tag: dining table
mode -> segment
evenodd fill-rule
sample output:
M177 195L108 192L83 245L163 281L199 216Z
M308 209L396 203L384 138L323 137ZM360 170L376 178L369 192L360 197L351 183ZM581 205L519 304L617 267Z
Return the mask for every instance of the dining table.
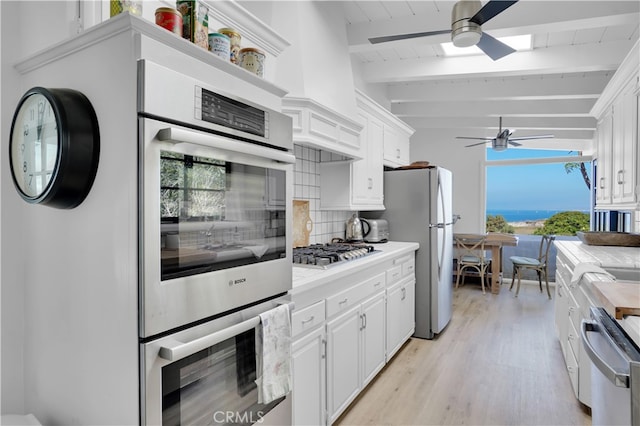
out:
M500 288L502 275L502 248L505 246L517 246L518 242L518 237L512 234L490 232L483 234L454 234L454 245L456 245L455 238L457 236L484 236L486 237L484 246L486 251L491 251L491 294L497 294L500 292Z

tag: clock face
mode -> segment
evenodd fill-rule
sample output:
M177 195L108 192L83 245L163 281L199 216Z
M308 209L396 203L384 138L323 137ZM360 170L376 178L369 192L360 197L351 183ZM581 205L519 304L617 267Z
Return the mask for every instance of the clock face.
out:
M51 103L42 93L33 93L24 99L16 114L11 138L11 158L13 171L16 184L19 189L26 197L35 199L44 193L50 183L55 172L60 153L60 143L56 115Z

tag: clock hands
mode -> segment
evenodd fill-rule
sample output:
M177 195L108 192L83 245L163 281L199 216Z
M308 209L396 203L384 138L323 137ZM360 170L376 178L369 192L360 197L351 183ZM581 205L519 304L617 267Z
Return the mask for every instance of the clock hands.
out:
M41 142L41 136L43 123L45 108L44 102L39 102L38 105L38 113L37 134L37 140Z

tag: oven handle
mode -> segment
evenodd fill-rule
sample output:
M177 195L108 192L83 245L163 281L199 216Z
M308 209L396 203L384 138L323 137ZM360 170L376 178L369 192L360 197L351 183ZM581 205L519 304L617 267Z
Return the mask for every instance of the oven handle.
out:
M242 322L194 340L187 342L174 341L172 344L166 344L161 347L159 351L159 356L164 359L170 361L175 361L222 342L235 336L245 332L259 325L261 320L259 315ZM295 308L294 302L277 302L278 305L283 304L288 304L290 312Z
M290 153L270 148L237 140L226 139L204 134L197 132L179 128L171 127L158 130L157 139L161 141L177 143L189 143L213 148L226 150L267 159L283 163L295 164L295 156Z
M601 332L598 322L594 321L590 321L583 319L581 322L581 334L583 345L588 356L598 370L612 383L618 387L629 388L629 374L617 371L611 366L607 362L597 351L592 344L588 336L589 332L601 333L607 344L614 346L615 344L606 334Z
M260 316L255 317L219 331L188 342L184 342L174 341L173 344L165 345L160 348L159 355L162 358L169 361L175 361L217 344L249 330L260 324Z

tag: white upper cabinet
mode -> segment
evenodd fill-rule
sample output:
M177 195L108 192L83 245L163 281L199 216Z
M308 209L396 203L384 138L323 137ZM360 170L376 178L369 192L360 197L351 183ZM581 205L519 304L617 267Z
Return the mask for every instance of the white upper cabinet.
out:
M636 43L615 74L590 112L598 119L596 135L597 175L594 180L596 187L596 209L640 210L640 176L639 172L640 154L638 147L639 122L640 68L640 45Z
M409 164L409 139L414 130L360 91L356 90L356 100L358 111L358 119L363 128L360 134L362 159L354 161L342 161L321 163L321 192L320 203L321 209L342 210L384 210L383 175L384 167L396 167Z

